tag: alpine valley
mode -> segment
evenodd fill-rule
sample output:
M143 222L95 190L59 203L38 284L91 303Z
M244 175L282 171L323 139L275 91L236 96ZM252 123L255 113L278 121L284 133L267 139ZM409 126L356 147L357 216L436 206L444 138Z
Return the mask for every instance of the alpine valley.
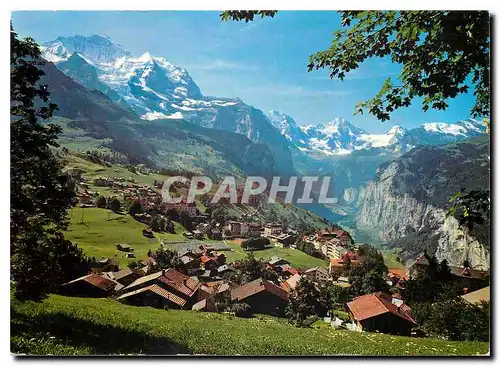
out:
M480 187L489 188L489 140L482 122L472 119L448 123L430 122L412 130L393 125L386 133L370 134L338 117L326 123L299 126L293 118L278 111L264 112L236 98L205 96L186 70L172 64L164 58L149 54L133 55L111 39L95 34L91 36L60 37L42 45L43 56L47 61L43 83L50 85L52 99L60 106L54 121L64 127L61 144L73 149L104 149L118 153L126 161L156 167L200 172L218 177L225 175L330 175L334 177L335 192L340 202L334 206L309 208L329 220L336 221L352 229L358 241L365 240L401 248L405 257L413 257L424 247L457 267L467 258L478 268L489 268L489 237L478 233L462 233L453 217L445 217L447 198L462 188Z

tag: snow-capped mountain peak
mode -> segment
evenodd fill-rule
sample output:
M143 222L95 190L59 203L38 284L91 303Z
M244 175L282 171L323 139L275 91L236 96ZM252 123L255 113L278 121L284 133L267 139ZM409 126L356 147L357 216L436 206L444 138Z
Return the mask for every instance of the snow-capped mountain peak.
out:
M113 99L127 105L144 119L168 118L172 115L176 118L182 117L181 106L187 98L195 100L203 98L200 89L185 70L172 64L162 57L156 57L147 52L139 56L134 56L120 45L107 37L95 35L88 37L78 35L71 37L59 37L53 41L46 43L42 46L43 57L53 62L66 74L87 87L97 89L107 94Z
M369 133L355 126L343 118L338 117L330 121L313 125L300 126L301 134L300 141L295 140L289 132L291 127L296 125L291 117L284 118L280 112L273 111L272 116L281 116L281 118L275 118L274 126L293 144L297 146L301 151L325 155L346 155L358 150L381 149L392 152L403 153L420 144L428 144L443 143L455 141L478 135L484 132L485 128L482 122L474 120L461 121L454 124L431 122L417 128L409 130L397 125L393 126L385 133ZM292 125L289 120L293 121Z
M387 134L392 135L404 135L407 131L406 129L398 125L394 126L388 130Z
M301 147L305 146L307 137L302 130L297 124L293 118L279 111L272 110L265 114L266 116L274 127L289 141L291 142L293 141L297 146Z
M108 37L97 35L93 35L89 37L78 35L70 37L59 37L55 40L44 44L43 54L46 59L53 62L57 62L68 59L70 55L76 52L86 56L88 58L95 62L113 62L117 57L130 56L130 53L117 43L113 41Z

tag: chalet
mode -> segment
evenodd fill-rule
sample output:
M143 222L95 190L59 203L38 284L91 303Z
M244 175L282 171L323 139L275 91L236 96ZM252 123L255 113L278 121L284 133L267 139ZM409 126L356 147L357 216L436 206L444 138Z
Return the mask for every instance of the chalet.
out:
M220 225L220 223L217 223L215 226L208 230L207 235L210 239L215 240L222 240L222 233Z
M308 268L304 273L304 275L309 279L314 282L321 282L328 281L329 279L329 275L328 271L322 268L318 267Z
M411 315L411 309L407 306L403 304L399 306L393 304L391 296L382 292L378 292L357 297L352 301L346 304L346 309L357 331L375 331L389 334L406 335L410 335L413 327L418 325Z
M272 256L274 257L271 257L268 263L272 266L275 267L287 264L290 265L290 262L282 258L276 256Z
M201 259L201 264L202 264L204 269L207 270L209 270L217 268L218 264L217 263L217 259L213 257L203 256L199 259Z
M302 277L301 276L299 273L293 275L286 280L281 283L281 286L285 291L290 292L294 290L297 287L298 283Z
M182 264L182 268L187 274L191 275L195 274L199 272L201 262L200 258L187 255L184 255L179 258Z
M192 305L201 284L197 277L190 277L170 267L169 269L157 272L140 278L133 282L122 290L123 293L134 291L152 285L156 285L184 299L188 305Z
M118 271L119 269L119 263L117 260L109 258L102 258L97 261L90 264L90 267L93 273L100 273L104 271Z
M99 274L90 274L80 277L62 285L60 289L61 294L68 296L89 297L108 297L115 290L117 283L111 279Z
M192 258L200 258L204 253L203 251L198 248L192 249L184 247L177 251L177 254L179 257L184 256L188 256Z
M201 300L193 305L192 308L193 311L199 311L216 312L217 308L215 304L215 301L213 297L209 297Z
M154 234L152 228L149 227L142 230L142 235L148 238L154 238Z
M255 223L249 223L248 226L248 234L246 234L250 237L260 237L262 233L263 230L261 224Z
M132 269L128 267L125 268L111 274L113 274L113 279L115 280L124 286L127 286L133 282L137 279L143 276L142 272L137 270Z
M211 227L212 226L208 223L201 223L195 228L198 230L203 234L207 234Z
M408 272L406 269L402 268L389 268L388 271L387 275L388 279L388 283L390 286L394 286L401 287L403 282L407 280L408 280Z
M337 238L340 240L341 246L345 247L349 247L353 243L352 239L350 235L347 231L341 229L337 229L333 231Z
M187 300L175 294L156 284L153 284L124 294L118 297L117 300L130 305L141 306L151 306L157 308L164 308L182 309L187 304Z
M226 275L224 274L230 273L235 271L236 270L232 267L226 264L219 266L217 270L219 276Z
M246 303L250 306L253 313L267 314L277 316L282 316L285 308L288 302L288 293L281 287L269 281L261 279L257 279L248 283L236 288L231 291L231 300L233 301Z
M263 232L265 236L271 236L269 235L275 236L279 236L282 232L282 225L278 223L274 223L270 224L265 224L263 228Z
M117 244L116 247L118 250L126 252L132 252L135 250L128 244Z
M461 281L467 288L472 289L479 289L484 287L489 284L489 272L485 271L477 270L470 267L451 267L451 273L455 280Z
M334 233L330 231L325 229L326 230L322 230L316 233L314 240L318 242L325 242L337 237L338 236Z
M223 253L213 252L212 255L215 258L218 265L223 265L225 264L227 259L225 254Z
M408 268L408 272L410 277L414 278L418 277L419 274L426 270L429 265L429 262L426 257L425 254L421 254Z
M283 278L288 278L294 275L294 274L298 274L298 271L294 268L289 265L289 264L285 264L283 265L279 265L275 267L276 270L279 275Z
M489 302L490 300L490 286L488 286L483 288L466 294L462 296L462 299L466 302L471 304L476 305L480 304L482 301Z
M281 234L276 237L276 239L279 247L280 246L286 248L291 246L294 242L295 244L296 237L292 235L288 234Z
M230 297L230 292L235 286L228 282L225 282L222 280L218 281L214 281L205 283L201 285L199 290L198 299L201 300L207 298L212 297L218 294L228 294Z
M242 223L235 221L229 221L227 227L228 231L229 230L231 238L232 237L236 237L241 235L241 231Z
M336 258L334 259L330 259L329 269L330 275L331 276L335 278L342 275L346 270L345 262L341 259Z
M210 244L203 244L198 247L198 248L203 255L208 255L213 251L216 249L214 245Z
M218 278L218 273L216 269L214 268L210 269L204 270L203 269L198 273L201 273L197 276L203 281L210 281Z
M195 231L194 229L192 233L194 237L194 238L200 240L204 238L204 234L199 230L195 229Z

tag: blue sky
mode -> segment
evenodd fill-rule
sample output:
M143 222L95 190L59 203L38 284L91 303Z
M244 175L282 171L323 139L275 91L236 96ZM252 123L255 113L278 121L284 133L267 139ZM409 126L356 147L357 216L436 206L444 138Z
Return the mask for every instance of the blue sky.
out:
M30 36L41 42L49 41L61 36L102 34L109 36L135 55L139 55L147 51L156 56L162 56L178 66L186 68L205 95L237 97L252 105L265 111L275 109L291 115L299 124L307 124L325 122L337 117L343 117L359 127L371 132L385 131L395 124L410 128L429 121L452 122L469 117L469 111L474 101L472 95L465 95L451 101L447 111L432 111L424 113L416 100L411 107L397 111L392 115L391 120L383 123L370 116L353 116L354 107L357 102L368 99L376 93L386 77L397 77L399 67L384 59L369 60L342 81L329 79L326 71L307 72L309 54L328 48L333 30L340 28L340 18L336 12L318 11L281 11L273 18L260 19L250 23L222 22L218 12L145 12L100 11L96 12L70 11L32 11L28 12L13 12L12 17L15 30L22 36Z

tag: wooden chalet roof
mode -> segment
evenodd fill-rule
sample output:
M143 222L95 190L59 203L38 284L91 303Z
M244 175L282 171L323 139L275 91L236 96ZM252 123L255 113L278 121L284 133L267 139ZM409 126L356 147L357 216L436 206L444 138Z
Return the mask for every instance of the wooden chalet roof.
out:
M77 282L84 281L92 285L101 289L101 290L108 291L112 289L114 289L117 284L116 282L112 280L101 275L95 274L90 274L83 276L68 282L68 283L63 284L62 286L66 286Z
M176 290L189 297L191 297L201 285L197 277L190 277L174 269L171 268L166 270L164 274L157 278L168 286Z
M451 267L451 273L456 276L466 278L471 278L481 280L485 279L489 275L488 271L484 271L478 270L468 267Z
M286 301L288 300L287 292L282 288L269 281L265 280L259 278L246 284L236 288L232 290L231 295L231 299L239 301L247 298L259 293L263 292L267 292L272 294Z
M117 300L120 300L134 296L147 292L152 292L178 305L182 307L186 304L186 300L170 292L155 284L133 291L124 294L118 297Z
M125 286L125 290L127 290L136 287L140 285L156 279L163 275L162 271L159 271L139 278L126 287Z

